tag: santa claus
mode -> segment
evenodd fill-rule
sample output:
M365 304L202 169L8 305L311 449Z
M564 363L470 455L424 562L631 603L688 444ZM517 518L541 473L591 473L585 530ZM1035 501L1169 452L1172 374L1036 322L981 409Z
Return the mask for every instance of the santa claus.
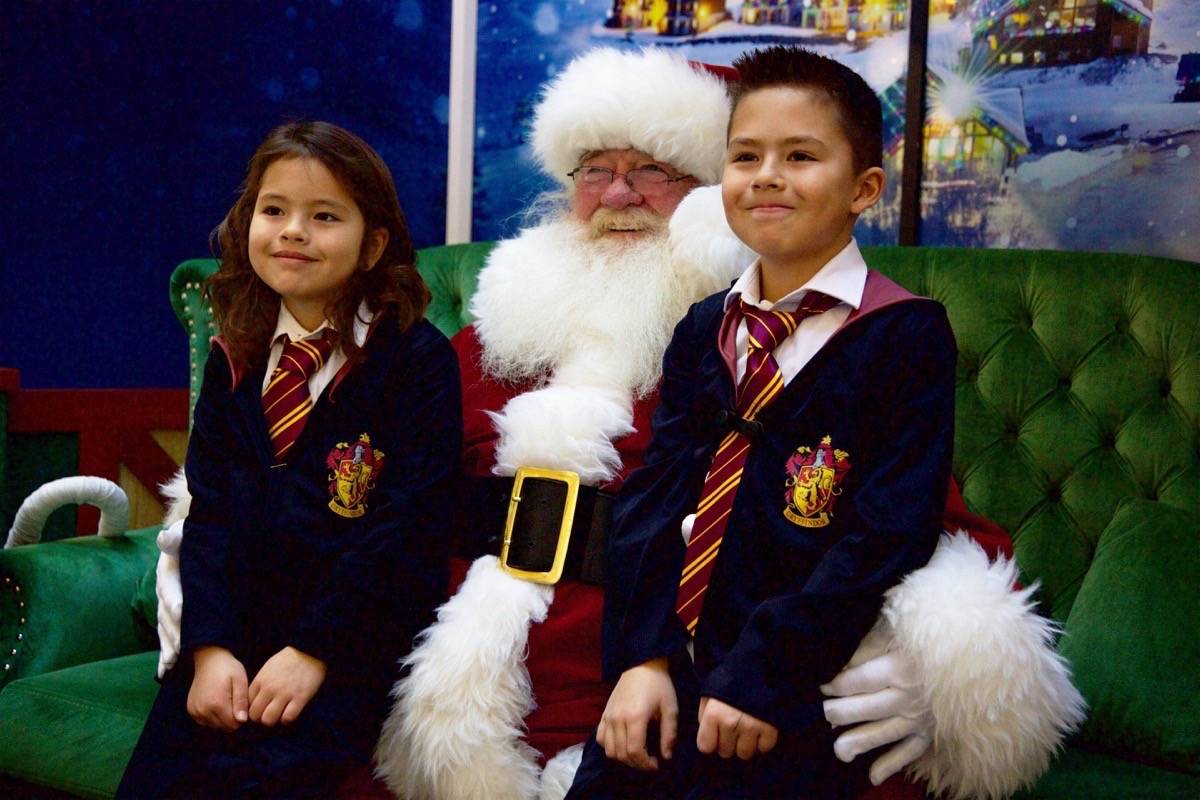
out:
M752 258L727 228L717 194L702 187L720 182L729 107L722 79L660 49L634 54L598 49L579 57L548 85L536 109L531 143L539 164L562 188L535 205L536 222L491 252L471 303L476 322L455 337L464 394L464 490L454 534L458 551L455 593L412 653L377 751L378 773L400 798L561 798L579 761L580 747L600 719L611 687L600 677L604 539L610 498L644 458L664 350L688 305L728 286ZM1082 703L1053 647L1053 625L1034 613L1028 590L1014 590L1016 568L1009 558L988 559L1009 546L985 521L970 517L952 486L947 529L970 528L973 536L946 537L929 564L891 592L879 622L846 669L827 685L826 717L835 725L849 725L834 749L844 761L892 743L870 768L876 785L906 766L912 778L952 797L1002 797L1031 782L1045 769L1062 736L1080 720ZM893 796L905 793L898 776L888 783ZM583 175L604 186L577 186Z

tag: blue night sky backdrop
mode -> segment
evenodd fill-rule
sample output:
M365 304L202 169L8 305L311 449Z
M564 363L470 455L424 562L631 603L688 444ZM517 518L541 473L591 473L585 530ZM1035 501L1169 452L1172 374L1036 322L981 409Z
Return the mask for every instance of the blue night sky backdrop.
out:
M0 366L20 368L24 387L184 387L187 380L186 338L167 303L170 270L183 259L209 256L208 235L229 208L255 146L272 126L293 119L325 119L344 126L371 142L390 166L417 246L440 244L444 238L450 3L439 0L284 0L173 2L83 0L45 3L22 0L6 4L0 34L0 108L4 108L2 171L9 204L0 263Z

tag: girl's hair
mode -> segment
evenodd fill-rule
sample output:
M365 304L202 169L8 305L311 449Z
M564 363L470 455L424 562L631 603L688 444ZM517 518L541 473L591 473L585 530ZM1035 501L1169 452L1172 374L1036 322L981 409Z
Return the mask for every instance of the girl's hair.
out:
M219 328L237 367L254 367L266 362L280 306L280 296L256 275L249 259L248 234L264 174L271 163L284 158L312 158L325 165L354 200L364 217L364 248L370 232L384 227L389 235L387 246L373 268L368 269L364 256L360 251L358 267L325 310L326 317L338 333L336 342L352 363L362 356L353 334L356 315L363 300L376 317L386 313L393 315L402 332L422 317L430 300L430 293L414 265L414 250L391 174L380 156L363 140L342 128L325 122L298 122L281 125L270 132L251 158L238 199L209 239L221 268L207 280L206 289Z

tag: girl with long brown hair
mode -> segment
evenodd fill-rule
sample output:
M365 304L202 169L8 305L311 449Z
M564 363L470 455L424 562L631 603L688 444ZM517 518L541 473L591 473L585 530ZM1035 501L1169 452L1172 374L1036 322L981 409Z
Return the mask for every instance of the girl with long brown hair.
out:
M447 586L444 521L462 434L457 365L447 340L422 317L430 295L413 264L413 248L389 171L376 152L358 137L328 122L286 124L272 131L254 154L238 200L212 236L222 264L207 288L221 332L209 357L184 467L192 500L180 551L183 610L178 661L163 677L162 687L117 794L123 797L232 796L329 796L346 773L369 762L400 659L430 619Z

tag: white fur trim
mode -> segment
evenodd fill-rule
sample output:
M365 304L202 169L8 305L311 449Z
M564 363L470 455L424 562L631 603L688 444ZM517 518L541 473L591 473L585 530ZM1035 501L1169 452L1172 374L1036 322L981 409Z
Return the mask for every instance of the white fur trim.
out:
M669 222L669 239L673 268L680 274L689 276L689 284L697 286L700 292L695 301L726 288L757 258L756 254L737 238L729 226L724 211L720 186L698 187L689 193L677 207Z
M634 431L632 423L632 406L628 391L591 386L558 386L561 369L556 372L554 383L544 389L527 392L511 399L501 412L490 414L500 437L496 447L494 474L512 476L518 467L526 466L575 471L585 485L602 484L614 478L621 468L621 459L612 441Z
M539 319L558 297L567 296L572 289L562 265L565 259L579 260L580 238L573 236L569 225L544 224L521 230L516 238L499 241L489 254L478 276L476 289L470 300L470 310L475 319L475 328L484 349L502 348L527 366L529 376L541 371L549 373L559 354L530 331L530 321Z
M565 796L571 785L582 758L584 744L580 743L567 748L561 751L548 761L542 771L540 788L538 800L562 800Z
M186 518L190 509L191 496L188 490L185 469L181 466L168 481L160 485L160 492L167 501L167 510L162 523L164 527L171 525Z
M580 290L572 281L586 279L570 267L587 245L567 224L546 224L522 231L518 238L501 242L490 255L481 275L471 308L477 319L476 328L485 353L503 353L527 370L526 378L540 372L550 378L546 385L513 397L500 412L490 414L500 438L496 448L494 473L511 476L520 465L576 471L588 486L610 481L621 471L621 459L612 442L634 431L630 364L635 355L615 342L603 328L605 320L587 320L586 311L569 318L561 307ZM550 329L568 337L556 340L550 333L540 337L534 332L544 330L530 320L558 320ZM655 352L654 364L661 362L661 352Z
M635 53L597 47L573 60L547 87L535 112L531 135L534 154L546 172L565 187L572 183L567 175L588 151L635 148L710 185L720 180L730 106L723 81L711 73L692 67L681 55L654 48Z
M397 796L406 800L490 800L494 798L535 798L540 788L536 753L523 740L523 719L534 706L524 658L530 624L544 620L553 597L553 588L515 579L500 571L496 557L484 555L473 564L457 594L438 610L438 621L423 633L419 643L404 662L412 669L392 690L396 701L384 725L376 753L377 773Z
M894 630L899 648L914 660L923 679L934 719L931 750L910 769L913 774L926 780L931 791L952 798L1002 798L1031 785L1045 770L1065 735L1079 726L1085 715L1084 701L1071 682L1068 666L1055 650L1056 624L1034 613L1032 598L1037 585L1013 591L1018 576L1015 562L1002 558L990 565L982 548L964 533L943 537L929 564L909 575L899 586L889 591L883 614Z

